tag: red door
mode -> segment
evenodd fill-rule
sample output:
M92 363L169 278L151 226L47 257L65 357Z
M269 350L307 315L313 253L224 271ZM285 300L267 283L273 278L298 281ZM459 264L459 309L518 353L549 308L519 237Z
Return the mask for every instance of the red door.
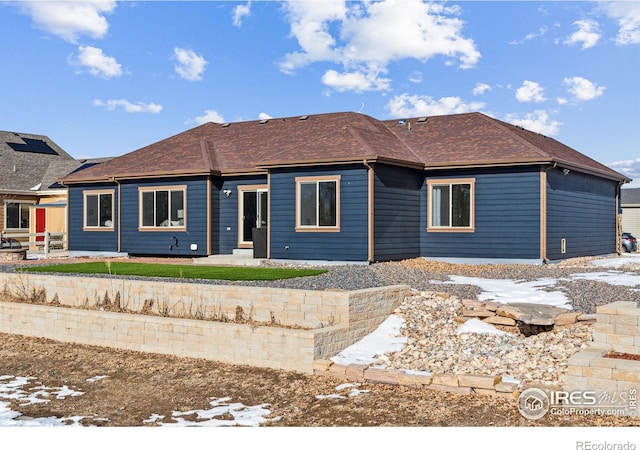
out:
M35 208L35 233L44 233L46 230L46 208ZM36 242L44 242L44 235L36 236Z

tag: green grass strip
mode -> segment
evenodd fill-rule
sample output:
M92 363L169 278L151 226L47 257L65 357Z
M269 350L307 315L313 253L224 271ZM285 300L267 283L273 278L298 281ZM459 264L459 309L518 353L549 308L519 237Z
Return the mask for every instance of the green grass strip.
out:
M147 277L162 277L192 279L213 279L233 281L267 281L319 275L327 272L326 270L306 269L247 267L241 267L159 264L124 262L87 262L85 263L74 263L45 266L34 266L17 269L26 272L37 272L60 273L127 275Z

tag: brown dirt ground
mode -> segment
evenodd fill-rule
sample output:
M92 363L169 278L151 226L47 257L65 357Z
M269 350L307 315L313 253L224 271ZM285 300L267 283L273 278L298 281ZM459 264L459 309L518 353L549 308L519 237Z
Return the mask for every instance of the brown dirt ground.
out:
M266 426L287 427L317 427L321 426L356 427L382 426L397 427L482 427L525 426L566 427L601 426L640 426L640 419L609 417L545 417L536 421L525 419L519 413L514 401L478 395L467 396L399 386L364 384L359 388L371 392L344 399L316 399L316 395L332 394L341 381L289 372L223 364L218 362L62 343L46 339L0 334L0 375L37 377L37 381L49 387L66 386L84 392L82 396L52 399L49 403L23 406L12 400L12 409L31 417L62 417L79 416L110 419L106 421L84 419L83 424L95 426L141 427L152 414L165 415L164 422L171 422L171 412L208 408L211 398L229 397L248 406L267 403L272 413L269 417L281 416L280 420L269 422ZM90 384L87 379L99 375L107 375L104 379Z

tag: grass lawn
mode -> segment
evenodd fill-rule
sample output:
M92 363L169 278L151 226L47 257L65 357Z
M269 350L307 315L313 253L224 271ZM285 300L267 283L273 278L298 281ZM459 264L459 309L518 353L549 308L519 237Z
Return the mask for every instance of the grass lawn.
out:
M275 280L318 275L327 272L326 270L308 269L274 268L248 267L198 266L188 265L160 264L126 262L86 262L22 268L18 270L26 272L69 273L86 274L96 274L129 275L149 277L164 277L194 279L214 279L234 281L242 281Z

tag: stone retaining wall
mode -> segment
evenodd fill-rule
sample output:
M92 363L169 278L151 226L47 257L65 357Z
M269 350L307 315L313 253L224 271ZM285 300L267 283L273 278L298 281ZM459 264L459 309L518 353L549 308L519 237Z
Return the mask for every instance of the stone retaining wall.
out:
M191 283L180 283L104 278L17 274L0 274L0 285L7 296L44 290L44 304L0 302L0 332L48 338L68 342L209 359L234 364L242 364L313 373L313 360L331 357L371 332L390 315L409 291L409 286L394 286L353 291L312 291ZM253 323L246 324L184 318L163 317L46 305L56 298L61 305L81 306L88 301L95 307L105 300L105 291L111 302L120 292L121 301L130 310L142 310L147 299L154 299L155 307L179 310L194 304L223 312L233 319L238 306L251 315ZM258 326L256 322L271 323L274 316L281 326Z
M0 260L5 262L10 261L20 261L26 259L27 249L0 249Z
M152 301L149 307L152 312L166 316L190 318L199 318L234 321L240 313L245 322L301 327L310 329L338 325L348 325L352 322L358 322L358 328L369 329L378 325L394 310L390 303L399 304L410 286L394 286L353 291L331 290L320 291L256 287L233 285L217 285L193 282L155 281L128 279L113 277L90 277L19 273L0 273L0 290L12 295L27 297L40 290L49 302L57 293L59 304L75 307L99 307L114 301L119 295L122 308L134 312L140 312ZM355 336L360 337L366 334L354 329Z
M564 390L571 392L595 391L599 407L622 407L627 415L638 415L640 411L637 404L637 397L640 392L640 360L604 357L611 352L640 356L640 310L636 302L618 301L597 308L595 328L593 334L593 341L588 348L583 349L570 357L567 375L565 379ZM600 400L611 400L605 403Z
M313 365L315 375L331 377L340 380L355 382L365 382L398 385L416 387L465 395L476 394L487 395L515 400L519 394L519 382L504 381L501 376L453 374L435 374L421 373L396 369L382 368L356 364L343 365L335 363L330 360L316 360Z

